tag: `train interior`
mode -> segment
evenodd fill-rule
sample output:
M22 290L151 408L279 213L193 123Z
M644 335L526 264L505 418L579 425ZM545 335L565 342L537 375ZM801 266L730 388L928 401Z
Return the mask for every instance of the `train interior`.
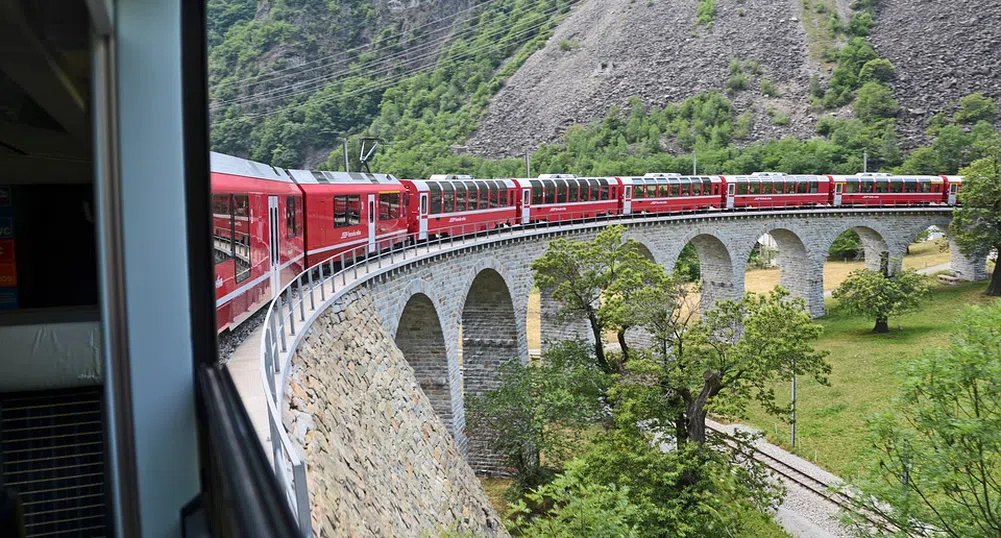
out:
M107 528L100 315L98 292L93 170L89 108L91 81L89 14L83 2L59 1L50 3L0 4L0 166L0 370L0 504L20 506L25 536L61 535L73 532L88 536L105 535Z

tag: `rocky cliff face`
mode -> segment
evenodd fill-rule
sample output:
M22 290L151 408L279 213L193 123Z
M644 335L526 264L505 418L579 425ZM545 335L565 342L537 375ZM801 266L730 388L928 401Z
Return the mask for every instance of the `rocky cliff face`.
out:
M752 139L775 138L790 135L805 137L814 133L808 95L810 75L821 68L809 60L806 34L799 19L798 0L742 0L717 2L717 14L710 30L696 22L697 0L587 0L560 26L543 51L536 52L495 97L478 133L469 141L472 150L493 156L517 155L544 142L555 142L570 123L585 123L604 116L612 105L623 105L630 96L639 95L646 103L661 106L710 89L724 89L729 77L728 67L732 59L758 61L763 74L751 78L749 89L737 92L733 99L737 111L754 110L756 118ZM789 115L792 121L789 126L773 126L765 112L770 106ZM781 97L767 98L760 92L760 78L776 81Z
M469 465L463 460L450 435L419 386L414 373L391 337L385 332L366 290L360 289L343 298L316 321L293 359L283 422L306 454L313 529L317 537L435 537L444 531L456 531L487 538L508 536Z
M896 78L892 83L894 94L903 108L898 124L904 144L912 147L928 141L924 133L929 119L938 111L952 111L952 106L963 96L979 91L995 99L1001 98L1001 2L977 0L880 0L877 23L871 39L880 55L890 60L896 67Z

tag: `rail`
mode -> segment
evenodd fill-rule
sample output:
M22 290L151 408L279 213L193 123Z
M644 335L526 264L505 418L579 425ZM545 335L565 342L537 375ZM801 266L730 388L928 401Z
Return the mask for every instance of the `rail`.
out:
M266 392L272 459L275 473L297 518L303 536L309 538L312 534L305 462L300 450L291 440L282 422L280 412L290 364L301 340L320 313L343 294L377 276L398 270L420 261L472 248L531 237L564 235L615 224L641 225L677 221L728 219L743 217L813 215L835 215L931 213L952 212L952 206L833 208L805 208L791 205L787 207L694 210L657 214L615 215L531 223L527 225L508 225L511 219L452 226L453 234L420 242L414 232L376 252L368 252L369 246L364 245L334 255L300 273L278 293L268 307L261 344L261 373Z

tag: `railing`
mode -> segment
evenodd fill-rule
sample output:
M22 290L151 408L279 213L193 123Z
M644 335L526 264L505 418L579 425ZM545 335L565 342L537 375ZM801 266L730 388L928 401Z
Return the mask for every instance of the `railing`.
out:
M513 218L449 227L459 233L419 242L415 233L407 234L404 239L388 244L379 252L369 253L367 244L334 255L302 272L279 292L268 308L261 345L262 381L266 389L272 457L275 473L297 518L303 537L311 537L310 508L304 457L293 443L281 421L281 406L291 360L302 338L317 316L338 297L371 278L422 260L476 246L535 236L574 232L619 223L639 224L681 220L749 215L764 216L786 216L807 213L813 214L918 213L952 211L951 206L831 208L807 208L792 204L762 209L750 208L698 210L679 212L602 216L509 226Z

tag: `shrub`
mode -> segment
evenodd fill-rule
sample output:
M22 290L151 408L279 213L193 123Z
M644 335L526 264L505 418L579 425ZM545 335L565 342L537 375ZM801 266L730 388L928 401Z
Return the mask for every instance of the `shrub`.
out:
M980 121L994 122L997 116L997 109L993 100L987 97L982 93L978 92L964 97L960 100L959 108L954 117L955 121L962 124L974 124Z
M881 119L893 117L899 109L899 105L893 97L892 92L886 84L875 82L867 82L859 91L854 110L857 117L864 122L872 122Z
M767 78L763 78L760 85L762 94L769 97L778 97L779 93L775 82Z
M780 126L788 126L790 123L790 119L788 115L778 110L771 106L769 106L767 110L767 114L771 119L773 125Z
M562 39L558 44L559 49L565 52L577 49L579 45L576 40L571 41L566 39Z
M756 60L751 59L744 62L743 69L744 67L745 72L758 76L762 75L762 71L760 63Z
M740 73L742 68L741 63L737 58L731 58L729 64L729 75L735 75Z
M748 86L749 83L747 77L742 73L738 72L738 73L731 75L727 83L727 89L732 92L735 92L745 90Z
M853 36L860 37L868 36L874 23L874 20L872 14L866 11L857 12L852 18L848 26L848 33Z
M810 82L810 93L812 97L818 98L822 98L824 95L824 91L820 81L820 78L818 74L814 73L811 77Z
M733 133L733 137L737 139L746 139L750 134L754 121L754 114L750 111L746 111L737 118Z
M716 0L700 0L696 10L697 21L709 28L714 19L716 14Z
M869 61L864 64L859 73L859 81L864 83L872 81L883 82L887 82L892 78L895 68L889 60L878 58Z

